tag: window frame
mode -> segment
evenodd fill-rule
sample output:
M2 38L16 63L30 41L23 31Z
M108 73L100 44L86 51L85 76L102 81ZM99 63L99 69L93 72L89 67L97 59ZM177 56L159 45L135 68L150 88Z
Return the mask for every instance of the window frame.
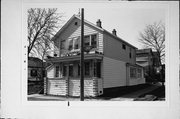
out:
M126 46L123 42L122 45L122 49L126 50Z
M56 78L60 77L60 66L58 65L55 66L55 72L54 72L55 73L54 76ZM57 68L58 67L58 68ZM58 70L57 70L58 69Z
M130 67L130 78L132 79L137 78L136 73L136 67Z

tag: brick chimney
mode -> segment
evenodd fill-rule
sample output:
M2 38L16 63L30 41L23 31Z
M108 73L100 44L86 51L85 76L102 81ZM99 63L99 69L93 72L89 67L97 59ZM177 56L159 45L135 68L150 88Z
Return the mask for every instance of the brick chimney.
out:
M101 20L99 18L96 23L97 26L101 28L102 28L101 24Z
M117 30L113 29L112 34L116 36L116 31Z

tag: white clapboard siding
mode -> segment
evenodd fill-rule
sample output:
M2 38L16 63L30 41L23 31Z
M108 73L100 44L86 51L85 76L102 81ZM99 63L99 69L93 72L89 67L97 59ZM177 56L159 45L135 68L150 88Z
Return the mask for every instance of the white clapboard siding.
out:
M80 80L70 80L69 85L69 95L72 96L80 96ZM94 95L98 92L95 90L96 91L93 90L94 86L93 84L93 80L84 80L84 95L87 96L96 96Z
M104 57L103 60L103 72L104 70L103 75L103 88L117 87L121 86L125 86L126 84L126 63L121 61L112 59L107 57Z
M67 95L67 84L66 80L59 80L61 79L57 80L53 79L52 80L48 80L48 94L53 95L65 95L63 96Z
M114 59L121 60L121 61L130 63L134 64L136 63L136 59L135 55L136 53L135 48L134 48L130 46L125 43L124 44L126 45L126 49L123 49L122 46L123 42L119 41L119 40L112 37L108 34L104 33L103 39L104 45L103 44L104 51L104 55L105 57L109 57ZM130 59L129 55L131 49L131 57Z

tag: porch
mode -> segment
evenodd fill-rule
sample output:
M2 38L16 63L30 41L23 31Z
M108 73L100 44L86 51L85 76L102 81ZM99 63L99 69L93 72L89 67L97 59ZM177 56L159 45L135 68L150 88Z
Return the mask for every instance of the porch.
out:
M47 78L45 84L45 93L49 95L56 95L69 96L73 96L77 97L80 96L80 62L78 57L76 56L70 56L65 58L65 57L53 59L51 59L52 64L53 63L52 67L47 70ZM97 96L103 94L102 79L101 75L102 73L102 55L100 56L85 55L84 68L84 96L86 97L93 96L91 97Z

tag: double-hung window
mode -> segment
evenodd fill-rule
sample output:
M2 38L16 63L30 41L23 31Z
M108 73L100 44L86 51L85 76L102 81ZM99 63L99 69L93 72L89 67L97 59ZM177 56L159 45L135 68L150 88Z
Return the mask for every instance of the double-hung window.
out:
M59 77L59 76L60 72L59 74L60 68L61 67L57 66L55 68L55 77Z

